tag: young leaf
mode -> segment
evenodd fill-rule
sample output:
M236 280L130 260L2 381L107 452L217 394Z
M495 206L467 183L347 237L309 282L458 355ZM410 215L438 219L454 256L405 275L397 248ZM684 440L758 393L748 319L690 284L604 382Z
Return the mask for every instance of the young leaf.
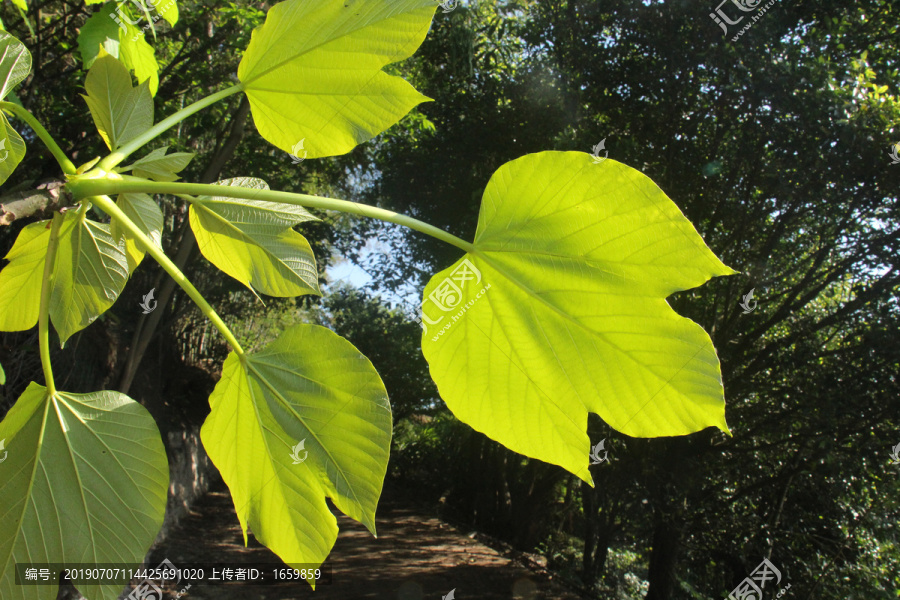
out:
M154 50L146 41L140 29L131 23L131 19L124 19L117 11L117 3L112 1L104 4L99 11L93 14L81 29L77 39L84 67L87 69L91 68L101 47L110 55L121 60L130 71L134 71L135 76L139 82L147 82L152 96L156 94L158 87L158 76L159 66L155 57Z
M423 319L429 326L422 339L423 351L443 399L458 418L517 452L561 466L589 483L587 412L599 414L610 426L631 436L648 437L682 435L714 425L727 432L719 362L709 336L697 324L676 314L664 300L672 293L701 285L711 277L735 273L717 259L673 202L646 175L610 159L594 165L591 155L574 152L543 152L507 163L494 174L485 191L472 253L432 278L424 291Z
M123 394L107 391L88 394L50 393L42 386L32 382L0 424L0 440L5 440L7 457L0 465L0 596L5 600L22 600L56 596L59 581L43 586L24 586L15 583L15 563L112 563L139 566L162 524L168 489L168 462L158 429L146 409ZM98 585L90 580L74 580L76 587L90 599L117 598L122 585Z
M386 471L391 437L391 411L384 385L371 363L349 342L324 327L306 324L290 328L264 350L242 358L231 353L224 364L222 376L209 400L212 410L201 430L203 444L230 489L245 538L248 526L257 538L290 565L320 563L326 558L337 536L337 524L324 499L329 496L340 510L375 533L374 514Z
M155 244L161 248L161 236L164 223L164 216L159 206L149 195L140 193L128 193L117 196L116 204ZM140 263L144 255L143 251L137 246L132 237L126 230L120 227L118 222L114 217L110 223L110 233L113 239L118 243L124 238L126 242L125 250L128 260L129 273L133 271Z
M303 0L285 0L270 8L264 25L255 30L238 69L238 77L250 101L253 117L260 134L271 143L289 153L297 142L305 138L307 157L317 157L343 154L393 125L416 105L428 99L401 78L388 75L382 71L383 66L410 57L422 42L429 28L436 4L433 0L354 0L351 4L340 0L307 1Z
M120 61L102 51L87 74L85 86L88 95L81 96L86 100L98 130L109 148L113 150L144 132L152 126L154 112L153 101L147 82L133 88L130 73Z
M189 219L201 252L211 263L255 292L278 297L291 297L304 294L320 294L314 254L305 238L291 228L298 223L317 219L301 207L287 204L221 197L201 197L191 204ZM217 184L255 189L268 189L267 184L260 179L236 178L218 182Z
M132 164L119 170L121 172L132 170L133 175L150 179L161 182L171 182L180 179L176 174L185 168L195 155L191 153L178 152L168 155L166 153L168 145L154 150L144 157Z

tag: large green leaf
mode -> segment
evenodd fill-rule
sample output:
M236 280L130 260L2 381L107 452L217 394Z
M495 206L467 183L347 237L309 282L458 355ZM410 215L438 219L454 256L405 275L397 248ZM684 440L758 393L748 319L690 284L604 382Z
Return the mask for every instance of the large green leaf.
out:
M286 330L277 340L258 353L241 357L231 353L224 364L222 376L209 400L212 411L201 429L202 442L230 489L245 538L248 526L259 540L291 565L323 562L337 538L337 524L325 501L327 495L339 509L375 533L374 515L387 467L391 434L391 412L385 388L371 363L350 343L324 327L305 324Z
M288 204L221 197L199 197L190 207L190 223L202 253L213 264L251 289L271 296L290 297L305 294L319 294L317 269L313 252L305 238L291 228L298 223L316 219L302 207ZM236 178L221 181L216 184L255 189L269 189L264 181L251 178Z
M82 96L88 104L97 129L109 148L113 150L143 133L153 125L154 112L153 101L147 81L133 88L130 71L118 60L103 50L88 72L85 84L87 95Z
M717 259L673 202L646 175L610 159L595 165L590 155L574 152L548 152L524 156L499 168L485 189L473 251L431 279L424 293L422 347L441 395L456 417L515 451L563 467L589 483L587 414L594 411L619 432L642 437L682 435L714 425L726 431L722 383L717 356L708 336L699 325L676 314L665 301L668 294L698 286L714 276L735 273Z
M13 36L0 30L0 100L5 99L15 86L27 77L31 69L31 58L30 54L23 44ZM5 114L0 111L0 185L6 181L24 157L26 152L24 140L8 121Z
M124 242L118 242L111 236L108 225L96 223L85 218L88 205L84 205L80 210L67 212L60 230L51 291L49 312L51 320L63 343L73 334L90 324L113 304L125 285L128 275L128 265ZM49 221L43 221L25 226L7 257L10 262L0 273L0 330L13 331L29 329L37 323L41 287L46 253L49 241Z
M79 34L77 40L84 67L91 68L98 55L101 47L109 54L121 60L128 69L134 72L139 83L147 82L152 95L156 94L159 82L158 76L159 66L152 46L148 44L141 30L128 20L122 19L116 11L117 3L112 1L106 3L88 19Z
M168 488L168 466L165 450L153 419L143 407L121 393L108 391L88 394L50 393L44 387L32 382L0 424L0 440L5 440L8 456L0 465L0 596L5 600L35 600L55 597L58 582L45 586L15 585L15 563L111 563L139 566L162 524ZM75 585L91 600L114 600L122 589L122 585L97 585L76 580Z
M416 105L428 99L402 79L382 72L383 66L410 57L422 42L429 28L436 4L433 0L352 0L288 0L274 5L269 11L264 25L255 30L238 69L238 77L250 101L253 117L260 135L289 154L300 140L305 140L307 156L316 157L343 154L393 125Z

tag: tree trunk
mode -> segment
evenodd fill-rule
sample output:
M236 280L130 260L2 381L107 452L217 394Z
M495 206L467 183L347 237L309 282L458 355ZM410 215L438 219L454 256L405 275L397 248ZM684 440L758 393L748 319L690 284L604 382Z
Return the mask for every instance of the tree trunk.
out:
M645 600L670 600L676 583L675 569L680 539L680 531L668 520L661 520L655 525L652 544L652 551L649 568L649 590Z

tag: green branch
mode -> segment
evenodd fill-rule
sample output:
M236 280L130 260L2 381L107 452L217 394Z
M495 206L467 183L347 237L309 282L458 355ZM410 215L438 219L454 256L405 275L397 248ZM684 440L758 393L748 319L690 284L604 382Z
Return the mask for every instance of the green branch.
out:
M156 260L160 265L200 308L202 312L214 325L240 358L244 356L244 351L234 335L218 314L180 270L156 244L133 223L123 211L108 197L104 195L97 195L88 199L117 221L135 240L138 246Z
M124 160L131 154L151 141L171 127L179 123L191 115L231 95L241 92L243 89L242 85L238 84L199 100L180 110L155 125L142 134L118 148L100 161L96 167L105 171L110 171Z
M50 356L49 343L49 312L50 298L54 276L53 272L56 254L59 242L59 232L64 219L63 214L56 212L53 216L45 261L40 299L38 326L39 344L39 352L46 385L49 394L54 395L56 391Z
M77 199L95 195L109 195L123 193L136 193L230 197L283 203L321 209L338 211L377 219L398 224L423 233L457 247L466 252L474 252L474 245L439 228L402 214L368 205L330 198L278 191L252 189L233 186L226 186L172 182L154 182L143 179L125 176L122 180L100 179L89 179L70 181L66 187Z
M19 105L9 102L0 102L0 109L9 111L29 125L49 150L59 164L63 172L68 175L74 175L76 172L76 168L73 162L69 159L46 129L40 123L31 112Z

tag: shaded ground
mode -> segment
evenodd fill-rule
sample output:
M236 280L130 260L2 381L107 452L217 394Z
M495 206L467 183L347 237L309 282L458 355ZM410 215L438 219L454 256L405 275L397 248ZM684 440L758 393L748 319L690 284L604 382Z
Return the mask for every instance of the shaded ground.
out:
M386 490L379 505L377 519L378 538L373 538L364 527L344 516L338 516L340 535L326 564L331 570L332 584L320 584L314 593L305 582L285 582L261 586L244 583L208 582L211 563L234 568L251 563L270 563L268 570L284 566L277 557L251 538L246 549L228 490L223 486L215 489L197 503L192 512L153 555L149 567L153 567L166 558L179 567L203 564L207 569L207 581L193 583L180 598L184 600L291 600L295 599L342 600L373 598L396 600L440 599L454 588L457 599L477 598L486 600L550 598L564 600L577 600L580 596L551 580L550 576L536 565L526 567L432 516L398 493ZM164 598L169 600L186 587L183 582L177 586L168 584Z

